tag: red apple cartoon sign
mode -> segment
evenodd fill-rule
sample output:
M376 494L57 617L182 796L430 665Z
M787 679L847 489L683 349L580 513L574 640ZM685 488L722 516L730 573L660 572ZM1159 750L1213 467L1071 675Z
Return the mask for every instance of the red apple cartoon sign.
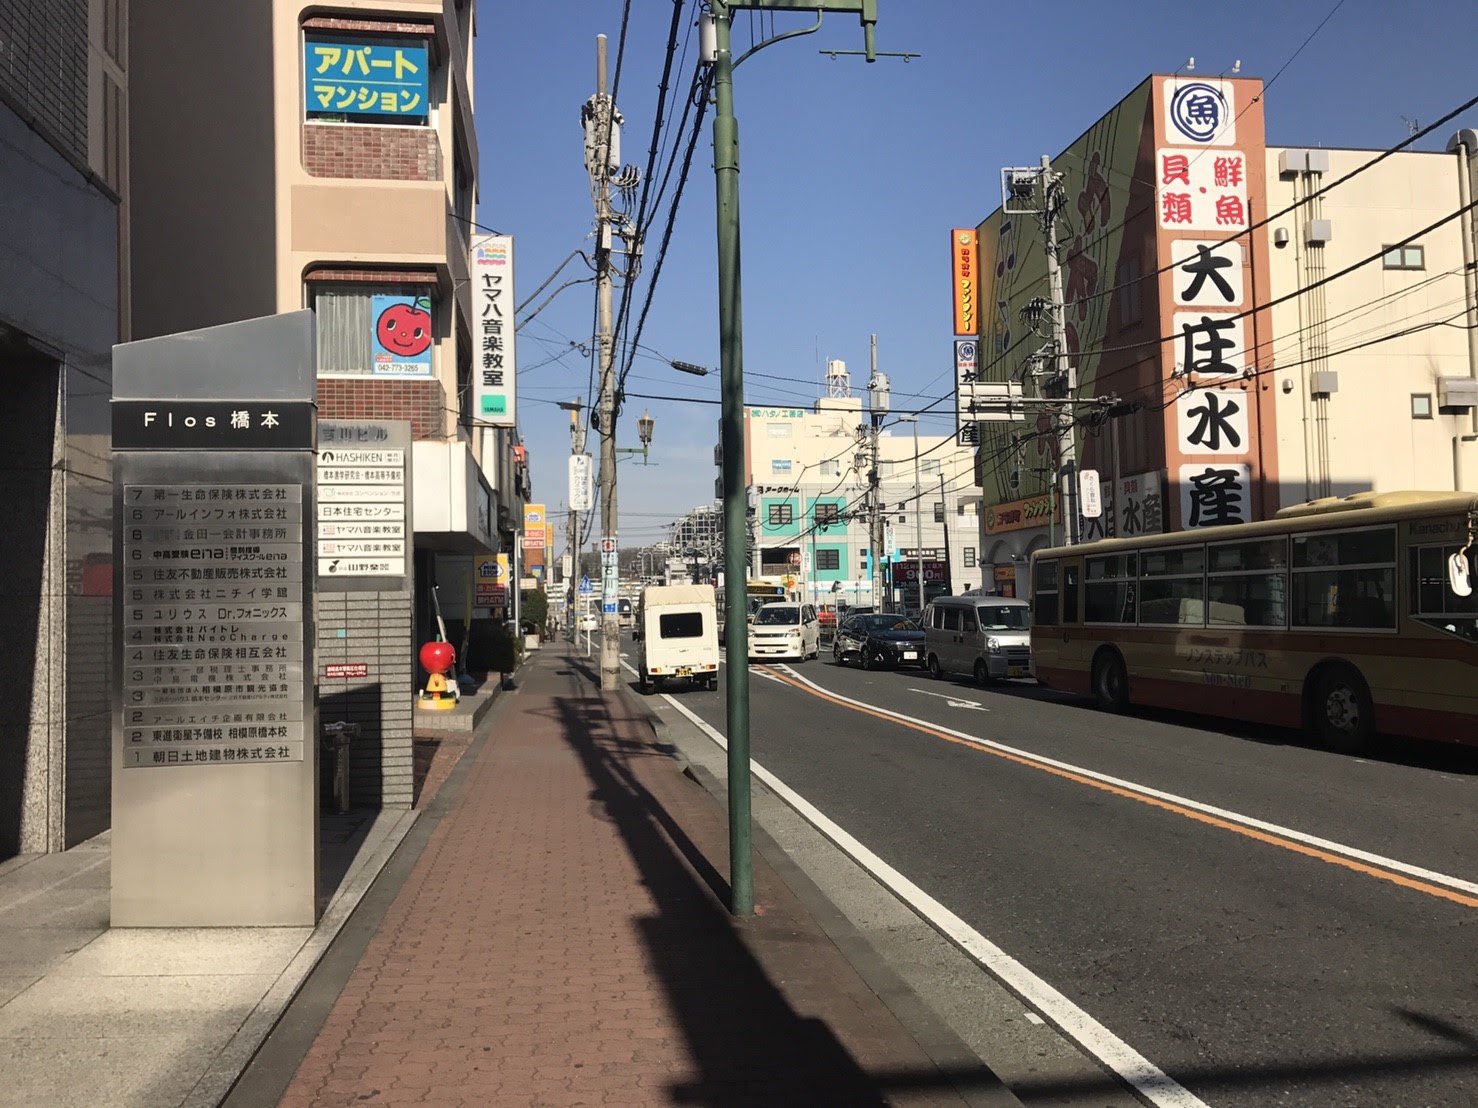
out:
M432 332L431 302L426 296L408 300L403 297L377 296L372 298L372 308L376 316L375 335L378 349L375 354L376 367L378 371L425 373L430 371L430 349L433 337Z

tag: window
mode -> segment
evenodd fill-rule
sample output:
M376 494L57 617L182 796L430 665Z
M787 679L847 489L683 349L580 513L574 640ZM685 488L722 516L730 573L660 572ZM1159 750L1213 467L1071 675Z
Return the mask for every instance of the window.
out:
M1143 316L1141 286L1141 268L1138 256L1128 258L1119 265L1116 272L1115 289L1118 300L1118 324L1122 329L1141 323Z
M982 628L987 632L1029 630L1028 609L1021 605L979 605L976 609Z
M1208 550L1209 600L1207 615L1209 626L1285 627L1287 622L1288 546L1285 538L1211 545Z
M792 470L792 461L789 459L772 459L771 464L772 475L789 475Z
M960 612L960 628L963 633L969 634L973 634L977 632L979 628L976 614L973 609L966 609Z
M822 527L836 524L840 522L840 513L839 506L835 503L817 503L813 505L814 520L815 524Z
M1393 528L1376 528L1353 531L1314 533L1292 537L1292 622L1294 627L1333 627L1372 630L1395 630L1395 532Z
M1085 600L1084 623L1122 623L1131 624L1135 622L1137 554L1129 553L1087 559L1085 566Z
M958 608L936 606L934 610L933 624L934 628L943 630L956 632L960 630L960 612Z
M1389 270L1424 270L1424 247L1420 245L1386 246L1382 258L1383 268Z
M340 31L307 31L304 44L304 111L308 121L376 125L427 126L430 116L432 92L428 38L420 36L391 36Z
M1410 603L1412 616L1427 625L1478 643L1478 592L1462 598L1450 590L1448 579L1448 559L1461 548L1455 544L1414 547L1410 549Z
M944 502L934 502L933 507L933 514L934 522L939 523L944 522L945 516Z
M1416 419L1433 419L1432 394L1423 394L1411 394L1411 418Z
M921 462L921 474L928 475L938 476L941 471L941 461L938 459L923 459Z
M794 512L793 505L789 503L769 504L767 511L768 524L772 526L784 526L794 524Z
M962 501L957 503L957 507L956 512L957 516L962 517L966 516L966 506Z
M816 551L816 570L821 571L840 571L841 551L836 548L821 548Z
M1201 546L1164 548L1141 551L1138 622L1149 624L1176 625L1205 625L1205 548Z
M963 548L964 568L976 568L976 548L967 546Z
M1063 566L1061 596L1061 615L1063 622L1071 624L1079 622L1078 599L1080 567L1071 564Z
M701 612L680 612L676 613L664 613L659 616L659 634L662 639L689 638L700 638L703 633L703 618Z
M898 524L907 524L907 513L900 513L898 517Z
M881 461L878 466L880 479L894 477L896 473L897 463L892 461Z
M793 425L788 422L771 422L766 425L767 438L776 439L789 439L793 437Z
M825 459L819 463L819 474L824 477L835 477L840 476L841 470L841 462L839 458Z
M362 376L408 378L433 376L435 341L442 333L441 311L435 295L436 284L314 283L309 285L311 305L316 319L319 376Z
M1053 625L1058 622L1059 608L1058 579L1058 564L1053 561L1040 560L1035 564L1033 576L1033 598L1032 609L1034 621L1038 624Z

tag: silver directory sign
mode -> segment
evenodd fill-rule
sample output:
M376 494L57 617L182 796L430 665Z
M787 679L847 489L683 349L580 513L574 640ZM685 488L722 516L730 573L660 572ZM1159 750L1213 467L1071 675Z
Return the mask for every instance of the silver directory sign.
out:
M123 768L134 769L303 760L304 606L302 599L302 487L288 484L125 484L123 488L123 563L139 577L139 583L125 583L123 602ZM239 571L260 567L292 569L296 580L233 577L194 584L189 577L176 582L149 580L155 571L197 566Z
M311 312L298 312L115 346L112 418L114 555L111 923L114 927L311 926L317 921L318 737L313 597L314 455L317 434L314 324Z

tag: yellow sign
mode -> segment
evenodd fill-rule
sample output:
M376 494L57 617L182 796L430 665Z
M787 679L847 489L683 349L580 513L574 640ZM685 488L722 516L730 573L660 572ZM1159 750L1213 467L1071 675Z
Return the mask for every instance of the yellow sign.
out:
M954 314L954 331L956 335L976 335L978 327L977 307L979 285L978 274L977 237L975 229L956 228L951 230L952 250L951 259Z
M985 533L992 534L1046 525L1047 518L1060 518L1060 513L1054 510L1053 497L1050 493L1038 497L998 504L986 508L983 521Z

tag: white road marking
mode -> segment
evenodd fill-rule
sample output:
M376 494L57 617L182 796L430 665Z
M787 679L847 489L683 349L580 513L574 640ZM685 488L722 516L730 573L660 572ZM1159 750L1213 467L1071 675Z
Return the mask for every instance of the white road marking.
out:
M1058 769L1149 797L1171 803L1247 827L1273 834L1336 854L1459 891L1478 896L1478 883L1420 867L1230 810L1222 808L989 739L955 730L945 725L858 700L824 687L798 674L791 674L793 679L834 700L853 705L873 713L932 729L971 744L1005 753L1029 762Z
M1027 1010L1024 1014L1025 1018L1030 1022L1036 1025L1044 1025L1045 1021L1035 1013Z
M751 760L751 771L817 829L981 965L1050 1019L1060 1030L1101 1063L1111 1069L1145 1099L1160 1108L1208 1108L1205 1104L1038 976L988 940L898 872L762 766ZM670 695L663 698L725 751L728 745L723 735Z
M963 707L987 712L991 711L979 702L965 700L948 695L910 687L908 690L925 695L945 699L950 707Z

